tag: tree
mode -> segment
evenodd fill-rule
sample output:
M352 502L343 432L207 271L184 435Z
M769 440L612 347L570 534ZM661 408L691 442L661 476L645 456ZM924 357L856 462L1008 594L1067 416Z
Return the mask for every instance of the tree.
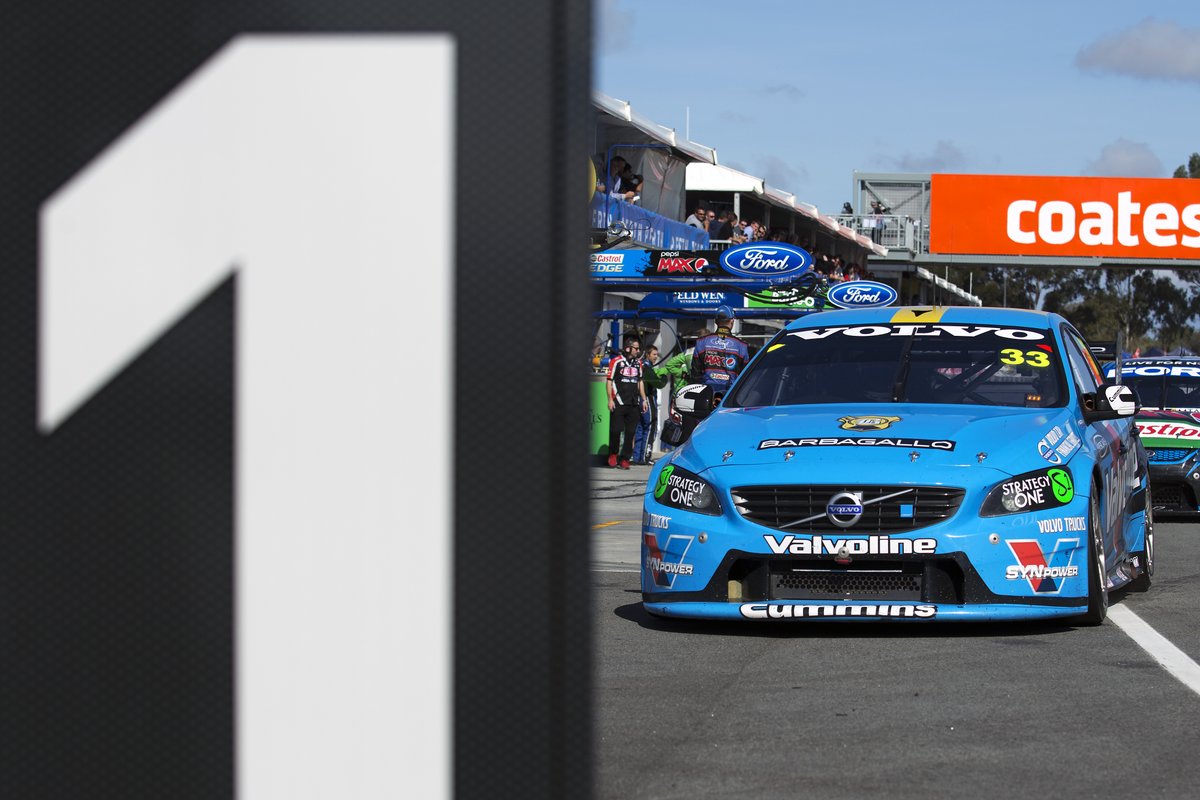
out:
M1179 166L1174 172L1173 177L1178 178L1200 178L1200 153L1193 153L1189 158L1187 164Z

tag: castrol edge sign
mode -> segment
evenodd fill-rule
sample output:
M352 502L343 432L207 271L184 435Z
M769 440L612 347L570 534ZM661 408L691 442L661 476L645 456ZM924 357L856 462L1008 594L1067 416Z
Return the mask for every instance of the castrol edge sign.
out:
M931 196L930 250L934 253L1200 259L1200 180L1171 179L1058 177L933 174Z

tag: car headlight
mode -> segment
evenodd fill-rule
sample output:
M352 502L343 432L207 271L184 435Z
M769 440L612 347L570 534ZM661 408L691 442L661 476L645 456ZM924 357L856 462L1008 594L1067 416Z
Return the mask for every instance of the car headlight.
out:
M668 463L661 471L653 490L653 497L658 503L674 508L710 515L721 515L722 509L712 485L689 471Z
M1020 474L995 486L984 500L980 512L981 516L988 517L1038 511L1062 507L1070 503L1075 497L1074 483L1070 470L1064 467L1049 467Z

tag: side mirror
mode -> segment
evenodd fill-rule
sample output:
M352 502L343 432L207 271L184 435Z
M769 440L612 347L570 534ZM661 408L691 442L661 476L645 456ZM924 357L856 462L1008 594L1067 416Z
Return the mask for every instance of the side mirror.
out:
M1137 414L1141 407L1137 395L1129 386L1111 383L1102 383L1095 394L1084 395L1084 420L1089 423L1104 420L1131 417Z
M672 447L679 447L685 440L684 429L681 423L672 419L668 419L663 425L660 437L661 442Z
M692 416L702 419L711 414L713 407L713 392L711 387L701 384L690 384L681 388L675 397L675 408L680 414Z

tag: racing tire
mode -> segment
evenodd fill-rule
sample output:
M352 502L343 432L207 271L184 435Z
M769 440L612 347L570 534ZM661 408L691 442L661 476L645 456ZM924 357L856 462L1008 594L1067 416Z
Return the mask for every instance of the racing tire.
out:
M1088 607L1081 620L1084 625L1100 625L1106 617L1108 608L1107 567L1100 516L1099 495L1099 487L1093 483L1089 500L1088 525Z
M1149 484L1145 490L1145 510L1144 549L1134 553L1142 570L1129 584L1129 590L1135 592L1145 592L1151 587L1154 564L1154 530L1153 509Z

